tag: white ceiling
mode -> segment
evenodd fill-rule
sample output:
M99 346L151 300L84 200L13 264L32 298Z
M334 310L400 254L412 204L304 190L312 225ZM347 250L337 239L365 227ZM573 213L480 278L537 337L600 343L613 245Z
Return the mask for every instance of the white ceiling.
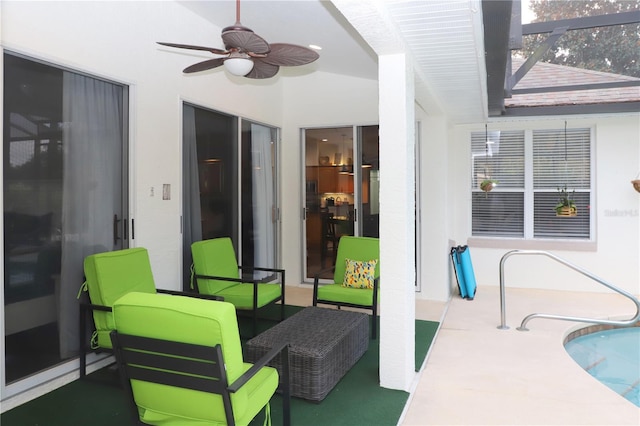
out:
M321 71L377 80L377 55L406 52L414 65L416 100L429 115L446 114L453 123L480 121L486 120L486 76L484 60L482 13L480 0L300 0L242 0L241 5L241 23L271 43L282 42L307 46L313 44L321 46L320 59L303 67L283 67L279 73L284 77L301 72ZM185 6L220 28L235 24L235 0L218 0L214 1L179 1ZM222 40L214 40L209 46L222 48ZM172 40L173 42L191 44L189 40Z

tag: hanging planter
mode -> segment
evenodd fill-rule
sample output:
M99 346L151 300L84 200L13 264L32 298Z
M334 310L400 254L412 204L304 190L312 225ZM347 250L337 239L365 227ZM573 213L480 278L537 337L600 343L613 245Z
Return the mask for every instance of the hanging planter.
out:
M556 212L556 217L573 217L577 216L577 209L573 197L575 193L575 190L568 192L566 182L564 188L557 188L560 197L557 204L554 208ZM567 123L565 120L564 127L564 139L565 161L565 176L566 178L568 165L567 156L568 155L567 148Z
M577 209L574 201L572 197L576 190L568 192L566 186L563 188L557 188L560 195L558 203L554 208L556 212L556 217L573 217L577 216Z
M490 179L484 179L480 184L480 189L486 193L490 192L499 182L498 180Z
M488 197L488 193L499 183L498 180L492 179L489 171L489 167L488 160L490 156L489 149L488 128L486 123L485 125L485 155L484 160L485 158L484 176L487 176L487 178L481 181L479 186L482 191L485 192L485 196Z

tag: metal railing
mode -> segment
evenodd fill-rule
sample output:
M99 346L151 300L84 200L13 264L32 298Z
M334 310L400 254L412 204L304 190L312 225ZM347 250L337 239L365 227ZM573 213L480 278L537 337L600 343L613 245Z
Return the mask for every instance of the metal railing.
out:
M504 266L507 259L514 255L542 255L550 258L574 270L608 288L628 298L633 301L636 307L636 313L634 317L628 320L607 320L539 313L534 313L529 315L524 318L521 324L517 329L521 331L528 331L526 324L532 319L537 318L541 318L590 323L616 326L623 327L634 325L640 318L640 301L632 294L609 283L589 272L549 252L536 250L513 250L506 253L502 258L500 262L500 297L501 323L498 329L508 329L506 322L505 303Z

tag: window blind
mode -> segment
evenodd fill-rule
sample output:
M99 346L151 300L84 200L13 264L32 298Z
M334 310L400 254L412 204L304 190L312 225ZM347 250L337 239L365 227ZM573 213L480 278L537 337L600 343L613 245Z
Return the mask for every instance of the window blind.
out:
M570 189L590 189L590 129L584 129L566 129L566 139L564 129L542 130L533 131L533 152L534 190L547 189L556 190L565 186Z
M493 179L500 181L494 191L504 188L524 189L524 131L492 131L490 132L472 132L471 137L473 169L472 182L472 188L478 191L481 182L485 179Z
M472 189L472 235L480 236L524 237L524 131L484 131L471 133L473 172L471 185ZM489 193L482 192L480 185L484 179L490 179L498 181L497 186Z
M534 238L589 239L590 227L590 184L591 180L590 171L590 129L586 128L562 129L539 130L533 131L533 171L534 193ZM579 214L574 217L557 217L554 209L558 202L560 197L558 190L563 188L567 189L575 203Z
M488 194L481 192L472 192L472 235L477 236L506 237L520 238L524 237L524 196L523 192L494 192L495 190Z

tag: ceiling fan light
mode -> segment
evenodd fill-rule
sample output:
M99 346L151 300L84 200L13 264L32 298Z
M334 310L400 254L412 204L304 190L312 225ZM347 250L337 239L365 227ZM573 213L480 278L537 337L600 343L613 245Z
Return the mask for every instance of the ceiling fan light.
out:
M224 65L227 70L232 74L238 76L244 76L250 72L254 68L254 63L252 60L245 58L229 58L224 61Z

